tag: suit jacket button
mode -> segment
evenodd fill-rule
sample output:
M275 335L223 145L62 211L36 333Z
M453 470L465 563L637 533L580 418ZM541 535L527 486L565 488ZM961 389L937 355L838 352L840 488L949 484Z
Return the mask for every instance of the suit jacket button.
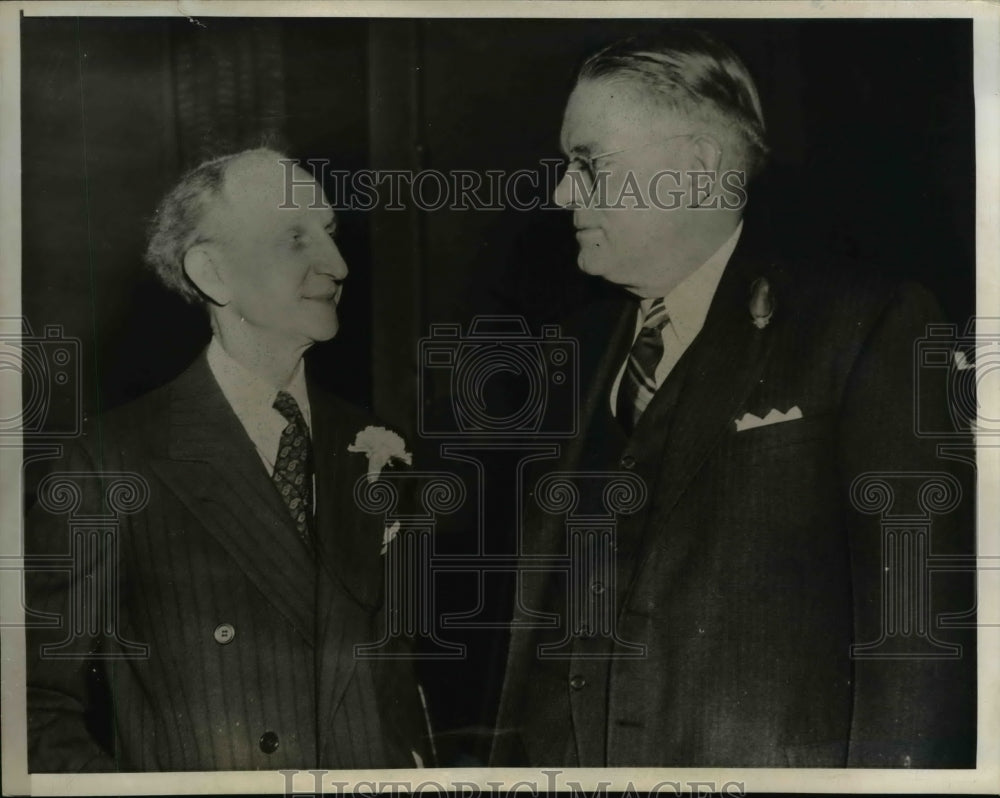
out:
M633 469L636 463L634 456L626 454L621 457L620 464L624 469Z
M583 689L586 685L586 681L584 677L578 674L571 677L569 682L570 686L574 691L578 691Z
M267 731L259 738L259 746L261 751L267 754L275 753L279 746L279 739L277 734L272 731Z
M605 589L604 584L598 581L594 581L590 586L591 592L596 595L604 594Z
M216 642L222 645L230 644L235 636L235 629L233 625L228 623L221 623L215 629L213 635Z

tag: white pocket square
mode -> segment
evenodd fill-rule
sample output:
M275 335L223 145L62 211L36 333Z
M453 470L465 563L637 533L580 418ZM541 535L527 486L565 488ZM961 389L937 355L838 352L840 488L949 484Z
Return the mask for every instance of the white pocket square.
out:
M743 416L735 420L736 430L738 432L768 425L800 419L803 417L800 408L796 405L783 414L775 408L771 410L762 418L751 413L747 413Z

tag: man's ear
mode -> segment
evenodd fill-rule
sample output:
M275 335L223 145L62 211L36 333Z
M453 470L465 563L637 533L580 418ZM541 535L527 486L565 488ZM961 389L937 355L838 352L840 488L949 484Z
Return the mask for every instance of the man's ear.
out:
M231 301L231 295L223 275L218 255L211 246L204 244L197 244L189 249L184 255L183 266L186 275L191 280L201 293L217 306L224 306Z
M716 138L707 134L699 134L693 138L695 170L715 173L718 180L718 173L722 160L722 147Z

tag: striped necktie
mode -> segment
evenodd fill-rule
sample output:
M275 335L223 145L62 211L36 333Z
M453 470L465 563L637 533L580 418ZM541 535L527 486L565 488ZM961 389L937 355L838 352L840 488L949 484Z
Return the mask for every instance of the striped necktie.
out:
M623 376L619 388L617 400L617 417L627 434L631 434L634 428L656 391L655 373L664 353L662 329L670 321L662 298L658 298L651 305L630 351Z
M281 436L272 479L282 498L300 535L307 546L311 546L310 529L313 515L312 482L313 467L310 434L303 416L295 399L286 391L279 391L273 405L288 422Z

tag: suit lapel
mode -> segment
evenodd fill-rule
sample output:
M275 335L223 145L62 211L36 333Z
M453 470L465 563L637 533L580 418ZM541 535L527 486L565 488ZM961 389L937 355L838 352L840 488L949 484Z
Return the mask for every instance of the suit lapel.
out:
M262 594L309 642L313 640L314 563L301 540L250 439L216 383L203 355L171 385L169 412L169 439L167 456L153 461L152 467L239 566Z
M735 416L763 370L775 339L773 327L756 328L748 308L751 282L763 274L755 261L737 257L723 277L702 331L690 347L689 360L676 376L683 381L664 448L658 497L661 513L669 512Z
M619 612L643 561L649 556L650 542L644 539L666 526L666 521L682 495L726 430L758 381L772 348L775 333L773 324L758 330L749 312L750 287L755 277L766 276L773 281L774 275L737 249L725 271L702 330L654 398L636 428L630 446L636 453L636 460L650 462L651 496L655 497L655 529L650 529L649 513L643 513L643 540L638 549L643 552L635 567L620 583ZM698 530L671 529L667 533L673 543L680 543L679 535L696 535Z
M338 399L317 389L310 382L310 401L316 477L316 544L318 569L317 619L318 639L316 668L320 707L331 717L342 700L356 666L354 645L378 642L371 638L375 625L368 622L370 614L378 610L382 601L384 558L380 555L384 522L381 516L364 513L354 498L355 484L368 471L366 454L348 452L348 447L367 421L358 412Z
M316 472L316 541L319 560L327 577L337 580L356 601L371 610L380 606L382 598L383 566L381 552L383 517L364 512L357 504L354 493L357 482L367 471L367 456L363 453L349 452L348 447L366 423L355 410L310 385L310 399Z
M164 457L153 460L152 467L268 600L316 650L318 704L332 715L342 699L355 667L353 644L376 641L364 639L372 627L366 620L379 605L382 593L381 518L363 513L354 502L353 487L366 470L366 455L346 451L364 421L355 410L309 386L316 482L315 556L304 546L253 445L213 377L203 354L170 388L168 449Z

